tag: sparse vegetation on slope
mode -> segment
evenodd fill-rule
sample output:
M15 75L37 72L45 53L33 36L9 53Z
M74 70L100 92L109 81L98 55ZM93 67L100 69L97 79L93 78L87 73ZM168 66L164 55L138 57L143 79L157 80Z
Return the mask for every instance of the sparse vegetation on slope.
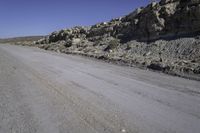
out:
M33 45L47 50L51 50L65 53L78 54L116 62L132 66L137 66L156 70L185 77L200 77L200 0L162 0L158 3L154 2L143 8L139 8L128 15L120 18L114 19L109 22L105 22L87 27L76 27L55 32L41 39Z

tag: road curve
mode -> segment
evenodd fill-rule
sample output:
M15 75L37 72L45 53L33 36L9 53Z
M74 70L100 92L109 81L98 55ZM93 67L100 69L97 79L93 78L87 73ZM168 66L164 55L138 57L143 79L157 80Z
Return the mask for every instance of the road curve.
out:
M142 70L135 68L123 67L81 57L56 53L33 48L2 44L0 47L0 133L121 133L200 133L200 82L148 71Z

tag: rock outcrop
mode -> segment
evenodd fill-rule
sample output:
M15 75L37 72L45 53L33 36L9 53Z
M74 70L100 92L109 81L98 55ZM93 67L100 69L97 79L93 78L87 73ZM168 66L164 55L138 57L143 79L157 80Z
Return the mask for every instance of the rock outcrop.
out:
M48 43L55 42L62 40L70 39L74 37L89 38L95 38L97 39L101 37L111 36L121 40L122 42L126 42L132 40L144 41L148 41L160 39L165 38L163 39L168 39L179 36L183 36L194 35L199 34L200 30L200 0L162 0L158 3L152 3L145 8L138 8L133 12L126 16L121 18L111 20L110 22L105 22L88 27L75 27L70 29L62 30L58 32L53 32L48 38L46 42Z
M153 3L149 5L145 8L140 8L135 11L122 19L122 23L119 25L118 32L122 34L122 38L124 38L130 40L134 39L142 41L147 41L159 39L164 38L168 39L168 38L180 36L186 36L191 34L195 34L199 33L200 29L200 1L198 0L161 0L160 3Z
M81 27L81 26L54 32L48 36L38 41L34 45L45 49L57 51L65 53L80 54L106 60L119 62L130 65L136 65L144 68L148 68L161 71L168 73L185 76L187 74L196 75L200 76L200 0L162 0L158 3L153 2L146 7L138 8L133 12L126 16L111 20L110 22L104 22L88 27Z

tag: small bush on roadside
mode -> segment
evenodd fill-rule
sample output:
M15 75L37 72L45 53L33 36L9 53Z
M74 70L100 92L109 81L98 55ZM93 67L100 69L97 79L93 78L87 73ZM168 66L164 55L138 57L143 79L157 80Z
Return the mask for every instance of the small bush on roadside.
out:
M119 41L116 39L112 39L114 40L110 40L108 43L108 46L106 47L104 51L107 51L116 49L119 45Z

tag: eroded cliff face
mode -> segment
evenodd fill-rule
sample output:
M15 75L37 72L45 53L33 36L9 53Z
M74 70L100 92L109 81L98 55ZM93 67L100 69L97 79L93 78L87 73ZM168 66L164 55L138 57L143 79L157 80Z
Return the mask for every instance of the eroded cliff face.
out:
M200 4L199 6L200 1L198 0L163 0L159 3L153 3L149 5L145 8L140 8L135 11L122 19L122 23L118 26L115 28L118 29L118 33L122 33L122 38L130 40L134 39L139 40L145 41L163 38L167 38L185 35L195 34L199 32L200 30Z
M131 65L135 65L158 70L173 74L182 75L182 73L186 73L200 75L200 0L162 0L158 3L150 3L147 7L138 9L126 16L111 20L110 22L104 22L92 26L84 27L79 26L54 32L48 36L36 42L37 46L41 48L67 53L79 54L107 60L122 62Z
M56 42L62 40L66 40L74 38L78 38L92 40L98 39L104 37L113 37L120 40L122 42L127 42L131 40L145 41L149 41L163 38L168 39L179 36L197 35L200 31L200 0L162 0L158 3L152 3L146 7L137 9L133 12L126 16L116 19L114 19L109 22L105 22L88 27L76 27L55 32L50 35L46 38L46 43Z

